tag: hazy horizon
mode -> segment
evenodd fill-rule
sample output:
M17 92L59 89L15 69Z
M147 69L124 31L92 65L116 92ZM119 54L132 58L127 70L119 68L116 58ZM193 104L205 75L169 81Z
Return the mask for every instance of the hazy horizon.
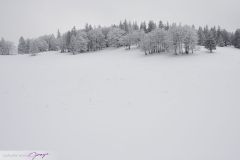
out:
M181 0L183 1L171 0L166 1L158 0L144 0L140 1L134 0L129 1L125 0L118 1L116 0L103 0L99 1L93 0L64 0L60 1L54 0L43 0L39 1L35 0L0 0L0 17L1 21L0 30L0 37L3 37L7 40L13 41L16 45L20 36L27 38L35 38L41 35L47 34L56 33L58 29L63 33L75 26L78 28L82 28L87 23L95 25L107 26L113 24L117 24L122 20L126 19L130 21L135 21L139 22L153 20L157 22L161 19L165 24L166 22L173 23L173 22L198 26L202 26L206 25L213 26L220 26L232 32L239 28L240 20L237 15L240 15L240 11L238 8L240 2L236 0L221 1L213 0Z

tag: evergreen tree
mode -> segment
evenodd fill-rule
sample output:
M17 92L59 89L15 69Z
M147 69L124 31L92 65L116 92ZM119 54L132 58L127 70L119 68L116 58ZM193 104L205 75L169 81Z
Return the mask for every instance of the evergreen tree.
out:
M23 37L20 37L18 47L18 52L19 54L23 54L27 53L26 48L26 43Z
M77 44L76 40L76 36L72 35L70 40L69 51L73 53L74 55L76 52L76 48L75 48Z
M225 45L222 35L220 33L220 36L216 39L218 39L218 43L217 43L220 47L224 47Z
M227 46L231 44L230 37L230 33L228 32L224 29L223 31L222 29L222 33L221 31L222 36L225 46Z
M167 23L164 27L165 30L169 30L170 26L168 22Z
M140 30L142 30L146 33L147 33L147 29L146 22L142 22L140 25Z
M92 26L87 23L85 26L85 31L87 32L93 29Z
M30 44L31 40L29 39L27 39L25 40L26 44L26 54L29 54L30 52Z
M56 44L57 42L57 49L58 51L61 47L60 48L61 44L61 34L59 30L57 32Z
M68 31L67 33L64 33L59 40L59 47L61 51L61 53L62 53L66 52L67 48L67 37L68 33L67 35Z
M204 45L205 37L202 27L199 27L198 34L198 45L204 46L202 45Z
M71 49L70 45L71 41L71 33L69 30L66 34L65 40L66 42L66 47L69 53L71 51L70 47Z
M87 35L88 34L84 31L80 31L77 33L76 40L74 47L74 51L81 53L85 52L88 50L87 46L88 48L88 43L89 41Z
M61 34L59 30L57 32L57 39L60 39L61 38Z
M216 41L219 46L220 44L220 40L223 41L222 37L223 39L220 26L218 26L217 33L217 41ZM221 41L221 43L222 43L222 42Z
M239 48L240 50L240 29L237 29L235 32L233 39L233 43L234 47Z
M123 30L128 33L130 28L129 29L129 24L126 19L125 19L123 23Z
M205 26L203 30L203 33L205 38L204 39L204 43L205 41L208 36L210 31L209 30L208 26Z
M138 26L137 22L134 22L132 26L133 30L139 30L139 26Z
M164 25L162 21L159 21L158 28L163 29L164 27Z
M205 45L204 45L206 49L208 49L210 52L211 54L213 50L216 50L216 41L215 40L212 32L209 32L209 33L206 38L205 43Z
M209 30L212 32L213 38L214 38L216 43L217 43L217 31L215 26Z
M149 21L148 25L147 32L150 32L157 28L155 23L151 20L152 21Z
M75 26L74 26L71 31L71 37L72 35L75 36L77 35L77 31Z
M124 26L122 22L123 21L120 21L119 28L123 30L124 30Z

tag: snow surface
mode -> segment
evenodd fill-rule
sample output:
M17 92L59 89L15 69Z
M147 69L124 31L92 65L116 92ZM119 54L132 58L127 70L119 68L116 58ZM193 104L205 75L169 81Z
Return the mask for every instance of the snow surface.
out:
M37 56L22 55L6 56L0 56L0 150L50 150L55 151L60 160L240 160L240 50L232 48L219 48L213 55L203 49L196 54L179 56L160 54L156 54L145 56L143 52L136 49L129 51L121 49L109 49L98 52L75 55L62 54L53 52L49 53L43 53Z

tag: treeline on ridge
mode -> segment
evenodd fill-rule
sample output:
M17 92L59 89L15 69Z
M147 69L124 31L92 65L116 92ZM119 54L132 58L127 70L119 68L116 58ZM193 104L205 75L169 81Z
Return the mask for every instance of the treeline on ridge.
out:
M34 39L25 39L20 37L17 49L19 54L31 54L35 55L40 52L60 50L62 52L70 52L74 54L83 53L93 51L101 50L108 47L125 47L130 50L132 46L137 46L147 54L166 52L173 52L176 54L186 54L193 53L195 50L197 45L205 46L211 52L218 46L222 47L226 46L233 45L237 48L240 48L240 31L239 29L234 33L229 32L224 29L214 27L210 28L207 26L196 29L195 26L181 25L174 24L169 25L169 23L164 24L161 20L157 24L153 21L143 22L139 25L135 22L130 22L126 20L117 25L113 25L109 27L92 27L92 25L86 24L85 28L81 29L77 29L74 27L70 30L62 34L58 31L56 37L54 34L41 36ZM3 38L0 42L0 54L8 54L7 49L12 47L9 42L4 51L2 46L5 46L6 41Z

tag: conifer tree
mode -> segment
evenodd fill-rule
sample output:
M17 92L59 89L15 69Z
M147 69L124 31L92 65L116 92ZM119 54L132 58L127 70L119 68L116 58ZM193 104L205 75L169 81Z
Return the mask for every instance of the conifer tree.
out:
M61 34L59 30L57 32L57 39L60 39L61 38Z
M146 34L147 32L146 22L142 22L140 25L140 30L143 30Z
M154 30L155 28L156 30L156 25L152 20L150 21L149 21L148 25L147 32L150 32Z
M164 27L164 25L162 21L159 21L158 28L163 29Z
M218 38L218 43L217 41L218 46L222 47L226 46L225 45L222 35L220 33L220 36Z
M27 53L26 48L26 43L23 37L20 37L18 47L18 52L19 54L23 54Z
M202 45L204 45L205 37L202 27L199 27L198 34L198 45L204 46Z
M234 47L239 48L240 48L240 29L237 29L234 35L233 39L233 43Z
M208 49L210 52L211 54L213 50L216 50L216 41L215 40L212 32L209 32L207 36L205 41L205 45L204 45L206 49Z

